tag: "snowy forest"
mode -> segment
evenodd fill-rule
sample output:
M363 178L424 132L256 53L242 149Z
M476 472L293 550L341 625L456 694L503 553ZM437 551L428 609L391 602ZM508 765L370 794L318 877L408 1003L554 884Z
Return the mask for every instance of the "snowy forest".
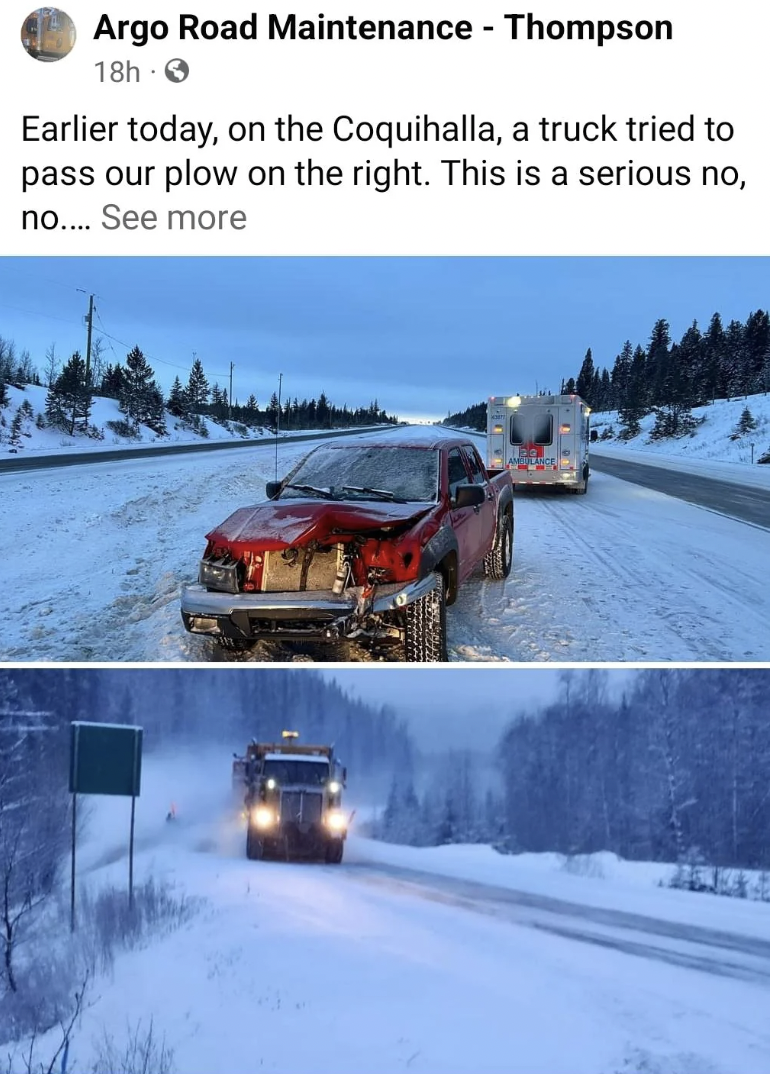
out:
M46 724L56 736L74 720L141 725L144 729L144 748L147 752L174 745L219 744L228 758L234 750L242 750L250 738L276 739L287 726L300 732L304 741L333 742L352 773L364 778L403 764L411 752L411 741L406 727L388 707L374 708L349 696L340 686L312 671L299 673L278 669L248 669L246 673L219 673L205 669L74 669L0 669L0 723L13 739L15 726L26 726L24 713L38 713L33 722Z
M510 850L580 854L608 850L628 859L677 862L696 850L715 865L752 868L770 867L770 671L759 669L670 669L639 671L625 679L622 694L610 672L588 669L561 673L558 696L545 707L516 714L503 734L493 758L468 750L441 751L427 756L416 750L407 724L393 708L367 705L316 672L249 668L246 672L162 669L0 669L0 700L3 770L14 756L15 728L42 724L51 733L25 738L27 751L45 747L56 765L65 750L67 726L73 719L143 725L146 752L174 745L219 744L227 757L253 737L270 739L289 725L307 741L334 742L350 773L352 789L384 805L374 831L378 838L413 844L488 843ZM54 793L59 779L51 781L45 793ZM14 759L8 772L20 779Z
M495 757L499 787L485 786L477 758L460 752L449 756L425 787L416 773L397 773L375 834L391 841L428 845L452 842L489 842L509 851L552 851L573 855L609 850L629 860L676 862L697 858L715 866L762 869L770 866L770 670L717 669L637 671L618 695L605 672L589 669L562 673L558 697L545 708L519 715L506 729Z
M281 400L275 391L266 406L260 407L253 392L243 403L231 398L227 387L209 383L201 360L195 356L185 383L177 375L166 398L151 364L138 345L131 349L121 363L109 344L113 361L107 363L105 340L98 335L93 343L89 362L78 351L62 362L53 343L47 350L42 378L28 351L18 350L13 341L0 337L0 430L10 441L16 439L25 419L34 420L39 428L52 428L72 436L78 434L100 439L105 433L90 421L95 396L117 400L124 419L109 423L112 432L128 438L143 424L159 436L167 435L170 420L203 436L208 435L203 416L238 431L235 426L291 429L342 428L397 423L397 418L388 415L376 399L358 407L336 406L323 391L317 399L290 397ZM1 412L9 403L7 386L42 385L48 387L44 412L35 413L27 399L7 423Z
M704 333L694 320L677 343L672 339L669 322L662 318L655 322L646 346L625 340L610 369L595 365L591 348L587 351L577 376L564 379L559 387L562 393L576 393L586 400L595 412L617 411L626 437L638 434L640 419L653 412L657 415L654 436L674 436L686 434L694 425L692 409L717 400L770 392L770 317L765 310L749 313L745 322L733 320L725 327L719 313L714 313ZM486 431L486 403L482 402L447 417L444 423Z

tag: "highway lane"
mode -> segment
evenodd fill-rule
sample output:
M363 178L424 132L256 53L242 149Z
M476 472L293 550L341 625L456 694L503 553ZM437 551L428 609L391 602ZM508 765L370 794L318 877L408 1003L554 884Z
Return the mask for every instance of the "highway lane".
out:
M343 867L345 874L355 881L479 913L522 927L533 928L568 940L600 946L631 955L716 975L757 983L770 988L770 941L717 929L668 921L626 911L596 907L549 896L382 863L352 862Z
M591 469L670 495L690 503L764 529L770 529L770 490L754 486L746 486L705 476L701 476L656 466L614 458L591 452Z
M0 473L9 472L13 473L78 465L111 462L123 460L239 448L260 447L275 448L275 437L266 436L260 439L232 440L159 445L133 448L119 448L103 451L77 452L72 453L66 452L48 455L33 455L0 459ZM398 426L377 426L327 432L320 430L296 435L280 436L279 445L306 441L355 435L381 431L387 432Z

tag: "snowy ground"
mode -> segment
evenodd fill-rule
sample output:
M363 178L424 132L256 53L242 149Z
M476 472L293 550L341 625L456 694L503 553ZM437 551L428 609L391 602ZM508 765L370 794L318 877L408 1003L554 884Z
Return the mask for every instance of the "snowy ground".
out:
M478 575L467 582L448 614L449 659L467 661L762 661L770 658L770 590L760 585L770 553L770 533L600 473L593 473L587 497L517 496L514 570L507 583L491 582ZM0 476L3 511L15 523L0 532L0 561L5 583L0 589L0 660L115 661L208 661L216 656L211 642L185 634L178 611L180 586L194 578L207 531L238 507L264 498L264 483L275 475L273 445L161 459L140 459ZM308 658L291 646L260 645L247 659L287 660ZM315 651L314 659L371 659L364 649L343 646ZM308 450L308 444L282 444L279 451L279 475ZM437 429L389 430L388 436L435 437Z
M408 1069L426 1074L667 1074L765 1074L770 1067L770 1027L766 1015L770 978L769 907L659 890L616 880L573 877L496 856L480 847L418 852L351 839L346 863L339 867L245 861L240 823L197 802L202 775L214 787L217 773L227 783L226 763L147 761L138 812L137 878L167 878L183 893L206 900L200 913L179 931L117 959L112 976L95 982L95 999L75 1031L69 1070L87 1071L95 1040L105 1029L119 1039L128 1025L153 1023L174 1050L178 1074L207 1074L211 1071L351 1074L374 1069L385 1074ZM98 799L89 845L81 853L81 884L125 883L126 802ZM512 902L499 887L521 887L523 882L564 900L567 880L571 902L558 910L546 901ZM604 885L604 904L645 917L595 917L596 888ZM170 786L179 798L179 819L173 826L163 821ZM405 877L392 867L407 860L422 873ZM469 877L483 884L459 886L440 873Z

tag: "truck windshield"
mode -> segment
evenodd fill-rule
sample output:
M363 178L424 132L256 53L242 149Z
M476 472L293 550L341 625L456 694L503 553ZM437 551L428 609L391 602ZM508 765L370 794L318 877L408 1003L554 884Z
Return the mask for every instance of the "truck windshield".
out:
M438 452L428 449L416 448L351 445L343 447L322 447L311 453L289 477L289 485L307 485L326 492L334 499L347 500L380 500L408 502L435 502L438 495ZM281 493L281 499L306 497L307 492L286 486Z
M302 785L321 786L329 780L329 764L316 761L290 760L266 760L264 763L263 774L266 779L273 779L280 785Z

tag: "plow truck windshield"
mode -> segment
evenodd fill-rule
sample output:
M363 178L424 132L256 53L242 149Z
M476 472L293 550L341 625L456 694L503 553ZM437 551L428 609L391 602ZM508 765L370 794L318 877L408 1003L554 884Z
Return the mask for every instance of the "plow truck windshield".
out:
M328 758L303 758L267 757L264 762L263 775L265 779L272 779L280 786L296 785L315 786L321 786L328 782L330 773Z

